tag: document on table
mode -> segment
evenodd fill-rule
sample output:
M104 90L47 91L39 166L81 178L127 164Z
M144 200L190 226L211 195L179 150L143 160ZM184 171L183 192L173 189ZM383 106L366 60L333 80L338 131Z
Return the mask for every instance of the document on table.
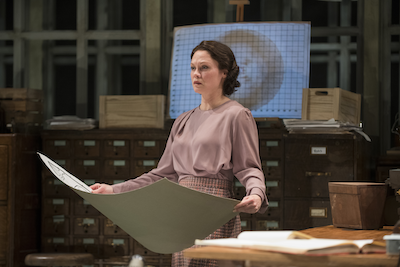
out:
M111 220L133 238L153 252L167 254L180 251L194 245L195 239L203 239L237 215L232 209L240 202L237 200L219 197L196 191L179 185L164 178L148 186L129 192L114 194L93 194L88 186L43 154L38 152L41 159L54 175L97 209L105 216Z

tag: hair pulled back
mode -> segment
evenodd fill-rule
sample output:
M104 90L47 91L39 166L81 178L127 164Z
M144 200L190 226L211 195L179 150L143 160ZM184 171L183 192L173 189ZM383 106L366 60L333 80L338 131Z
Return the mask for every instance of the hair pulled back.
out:
M237 79L239 72L239 67L236 62L235 57L231 49L226 45L222 43L215 41L203 41L194 48L191 54L191 59L195 53L200 50L202 51L206 51L210 54L211 58L218 62L218 69L227 71L227 75L224 82L223 87L223 93L226 97L232 94L236 91L235 87L240 87L240 83Z

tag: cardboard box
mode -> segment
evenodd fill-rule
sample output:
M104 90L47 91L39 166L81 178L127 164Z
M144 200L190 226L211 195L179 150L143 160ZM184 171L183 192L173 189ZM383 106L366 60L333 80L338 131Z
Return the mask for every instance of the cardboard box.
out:
M349 122L358 126L360 122L361 102L361 95L338 88L303 88L302 105L302 120L328 120L333 118L338 121L345 122Z
M379 229L381 226L383 212L387 190L387 186L385 183L363 182L328 182L329 189L330 201L332 213L332 219L334 227L342 227L356 229Z
M164 128L165 108L165 95L108 95L106 96L100 96L99 125L99 129L118 129L141 128Z

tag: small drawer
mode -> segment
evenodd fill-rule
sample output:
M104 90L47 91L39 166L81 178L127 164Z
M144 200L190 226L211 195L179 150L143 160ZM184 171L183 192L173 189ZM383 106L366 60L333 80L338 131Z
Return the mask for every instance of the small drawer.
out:
M262 167L265 177L266 180L270 180L272 178L280 178L282 174L282 171L281 160L275 159L272 159L268 160L262 160Z
M284 223L283 227L286 229L293 229L295 230L328 225L332 225L332 220L331 207L329 199L324 200L316 199L317 198L311 199L294 198L292 199L286 199L284 202Z
M268 199L269 203L269 205L267 211L262 215L261 216L269 218L274 218L281 217L282 215L282 206L281 208L282 203L280 200L274 199Z
M110 219L106 218L104 220L104 235L127 235L127 233L120 228L120 227L113 223Z
M275 219L257 219L255 223L255 231L275 230L283 229L282 228L281 223L279 219L273 220Z
M43 211L45 216L64 215L68 215L69 213L69 199L67 198L48 198L44 199L43 207Z
M240 215L241 223L241 227L242 231L248 231L252 230L253 226L253 216L251 214L247 214L241 213Z
M71 192L71 189L65 184L57 178L54 178L46 177L43 186L44 191L44 195L49 196L62 197L66 197L70 196Z
M134 253L139 255L146 256L153 256L158 255L160 254L151 251L146 248L137 241L135 239L133 243L134 245Z
M75 151L74 155L77 157L98 157L100 154L100 140L86 139L84 140L75 140Z
M45 217L44 220L43 226L43 230L46 235L68 235L69 233L69 218L67 218L63 215L54 215L56 216L49 217Z
M42 238L42 244L43 252L52 252L57 253L57 252L61 253L70 252L70 248L69 241L68 237L59 236L57 237L46 237Z
M246 196L246 188L237 180L235 180L234 187L234 196L235 198L240 200L242 199L244 199L242 198Z
M135 160L134 163L135 168L134 172L134 176L136 177L139 176L144 173L148 172L153 169L157 167L158 163L158 160L150 159L143 159L141 160Z
M130 161L127 159L106 159L104 163L104 175L109 176L118 177L122 177L127 178L130 174Z
M63 139L48 139L44 141L44 151L49 157L54 158L66 158L70 157L72 153L71 154L72 147L71 140Z
M130 157L130 141L128 140L105 140L104 143L104 155L105 157L116 158L125 158Z
M109 238L104 238L103 250L104 258L129 255L129 238L115 237L107 237Z
M89 237L84 237L80 238L74 237L74 242L73 251L77 253L88 253L93 254L95 258L99 258L101 254L100 249L100 243L98 239L99 238Z
M92 206L87 200L81 198L77 198L73 200L74 202L74 211L76 215L99 215L100 213L97 209Z
M273 180L271 181L266 181L266 193L268 198L281 198L282 196L282 192L281 181L279 180Z
M80 178L87 177L98 177L100 174L100 165L98 160L92 159L88 159L82 160L84 159L78 159L80 160L75 160L74 168L76 176L79 176Z
M88 217L76 217L74 221L74 234L89 235L98 235L99 233L99 220L98 218Z
M283 149L282 140L260 140L260 156L263 157L280 157L283 153Z
M134 142L133 152L133 156L136 158L160 158L162 153L162 151L160 147L160 141L158 140L139 140Z

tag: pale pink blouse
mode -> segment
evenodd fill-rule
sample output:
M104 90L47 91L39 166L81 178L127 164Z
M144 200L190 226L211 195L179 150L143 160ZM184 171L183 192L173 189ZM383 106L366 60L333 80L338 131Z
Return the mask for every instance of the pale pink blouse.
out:
M115 193L130 191L150 184L165 177L175 182L190 176L223 179L233 181L234 176L246 187L246 195L256 194L262 198L262 206L259 212L266 212L268 202L265 192L265 179L262 171L259 153L258 134L257 127L250 111L234 100L231 100L213 109L203 111L198 107L182 114L175 120L165 149L157 167L149 172L120 184L112 185Z

